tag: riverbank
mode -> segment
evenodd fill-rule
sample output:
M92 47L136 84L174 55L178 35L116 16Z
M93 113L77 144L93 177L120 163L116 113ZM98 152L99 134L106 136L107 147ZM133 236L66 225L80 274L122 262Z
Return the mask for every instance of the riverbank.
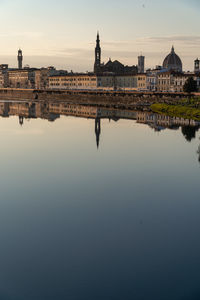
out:
M182 93L170 93L148 92L139 92L117 91L105 91L97 90L99 91L65 90L51 90L21 89L2 88L0 91L0 100L5 101L27 101L25 102L42 101L65 102L79 105L121 109L130 110L137 110L150 111L152 106L157 112L162 113L168 113L168 110L166 106L161 107L153 106L151 105L158 104L168 105L177 106L182 105L186 102L191 101L191 97L197 102L200 98L200 94L196 94L190 95ZM195 117L199 113L195 112ZM184 115L181 111L180 116ZM179 113L178 110L175 115ZM170 110L169 113L173 113Z
M150 107L153 112L161 114L166 115L173 117L177 117L187 119L192 119L198 121L200 121L200 99L185 99L178 104L174 105L173 104L159 103L152 104Z
M184 93L172 93L150 92L126 91L117 91L95 90L53 90L45 89L47 90L29 89L0 88L0 99L19 100L24 100L22 99L31 100L45 100L66 101L70 100L73 101L87 102L95 104L102 103L111 103L134 104L148 104L150 105L154 103L177 103L181 99L189 97ZM200 97L200 94L195 94L191 95L194 97Z

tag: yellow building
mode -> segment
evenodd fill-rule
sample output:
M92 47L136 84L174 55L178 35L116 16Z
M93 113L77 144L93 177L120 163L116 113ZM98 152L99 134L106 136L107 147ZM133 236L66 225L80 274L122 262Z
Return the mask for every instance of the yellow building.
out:
M76 89L85 90L96 89L97 87L97 76L92 74L70 74L66 75L58 75L50 76L49 79L49 88L52 89Z
M160 92L168 92L172 91L173 79L172 72L170 71L164 71L166 72L162 72L158 74L158 81L157 90Z
M139 91L147 91L147 75L142 73L143 74L139 74L135 75L136 79L136 84L138 92Z
M8 71L8 75L9 87L12 88L19 88L30 89L34 89L35 87L35 73L36 69L24 69L20 70L19 69L15 70L10 70Z
M126 75L116 76L112 74L95 75L93 74L70 74L66 75L55 75L49 77L49 89L69 89L92 90L129 90L137 90L137 77L134 75ZM147 86L143 84L142 87L144 88ZM147 77L143 75L143 79Z

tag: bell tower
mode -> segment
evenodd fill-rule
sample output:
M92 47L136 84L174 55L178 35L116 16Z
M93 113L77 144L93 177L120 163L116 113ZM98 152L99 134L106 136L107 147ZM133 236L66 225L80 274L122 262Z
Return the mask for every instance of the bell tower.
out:
M23 59L22 51L20 48L18 51L18 58L17 56L18 62L18 69L22 69L22 65Z
M100 72L101 64L101 52L100 41L99 32L97 32L96 48L95 49L95 60L94 69L94 73L96 73Z
M141 56L138 56L138 73L144 73L145 69L145 58L142 54Z
M194 62L194 72L196 73L200 72L200 60L197 58Z

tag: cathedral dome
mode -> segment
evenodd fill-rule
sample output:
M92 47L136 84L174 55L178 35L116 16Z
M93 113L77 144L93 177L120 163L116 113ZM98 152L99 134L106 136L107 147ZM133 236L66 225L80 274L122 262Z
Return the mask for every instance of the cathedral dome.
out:
M182 62L179 56L175 53L174 48L173 46L171 52L167 57L166 57L163 63L163 68L170 70L172 70L182 72Z

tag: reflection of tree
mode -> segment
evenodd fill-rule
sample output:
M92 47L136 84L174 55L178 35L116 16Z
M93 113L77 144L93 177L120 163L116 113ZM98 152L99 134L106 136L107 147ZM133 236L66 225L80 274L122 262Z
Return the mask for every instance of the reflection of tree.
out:
M197 126L182 126L182 132L187 141L189 142L196 137L196 132L198 131L199 127Z

